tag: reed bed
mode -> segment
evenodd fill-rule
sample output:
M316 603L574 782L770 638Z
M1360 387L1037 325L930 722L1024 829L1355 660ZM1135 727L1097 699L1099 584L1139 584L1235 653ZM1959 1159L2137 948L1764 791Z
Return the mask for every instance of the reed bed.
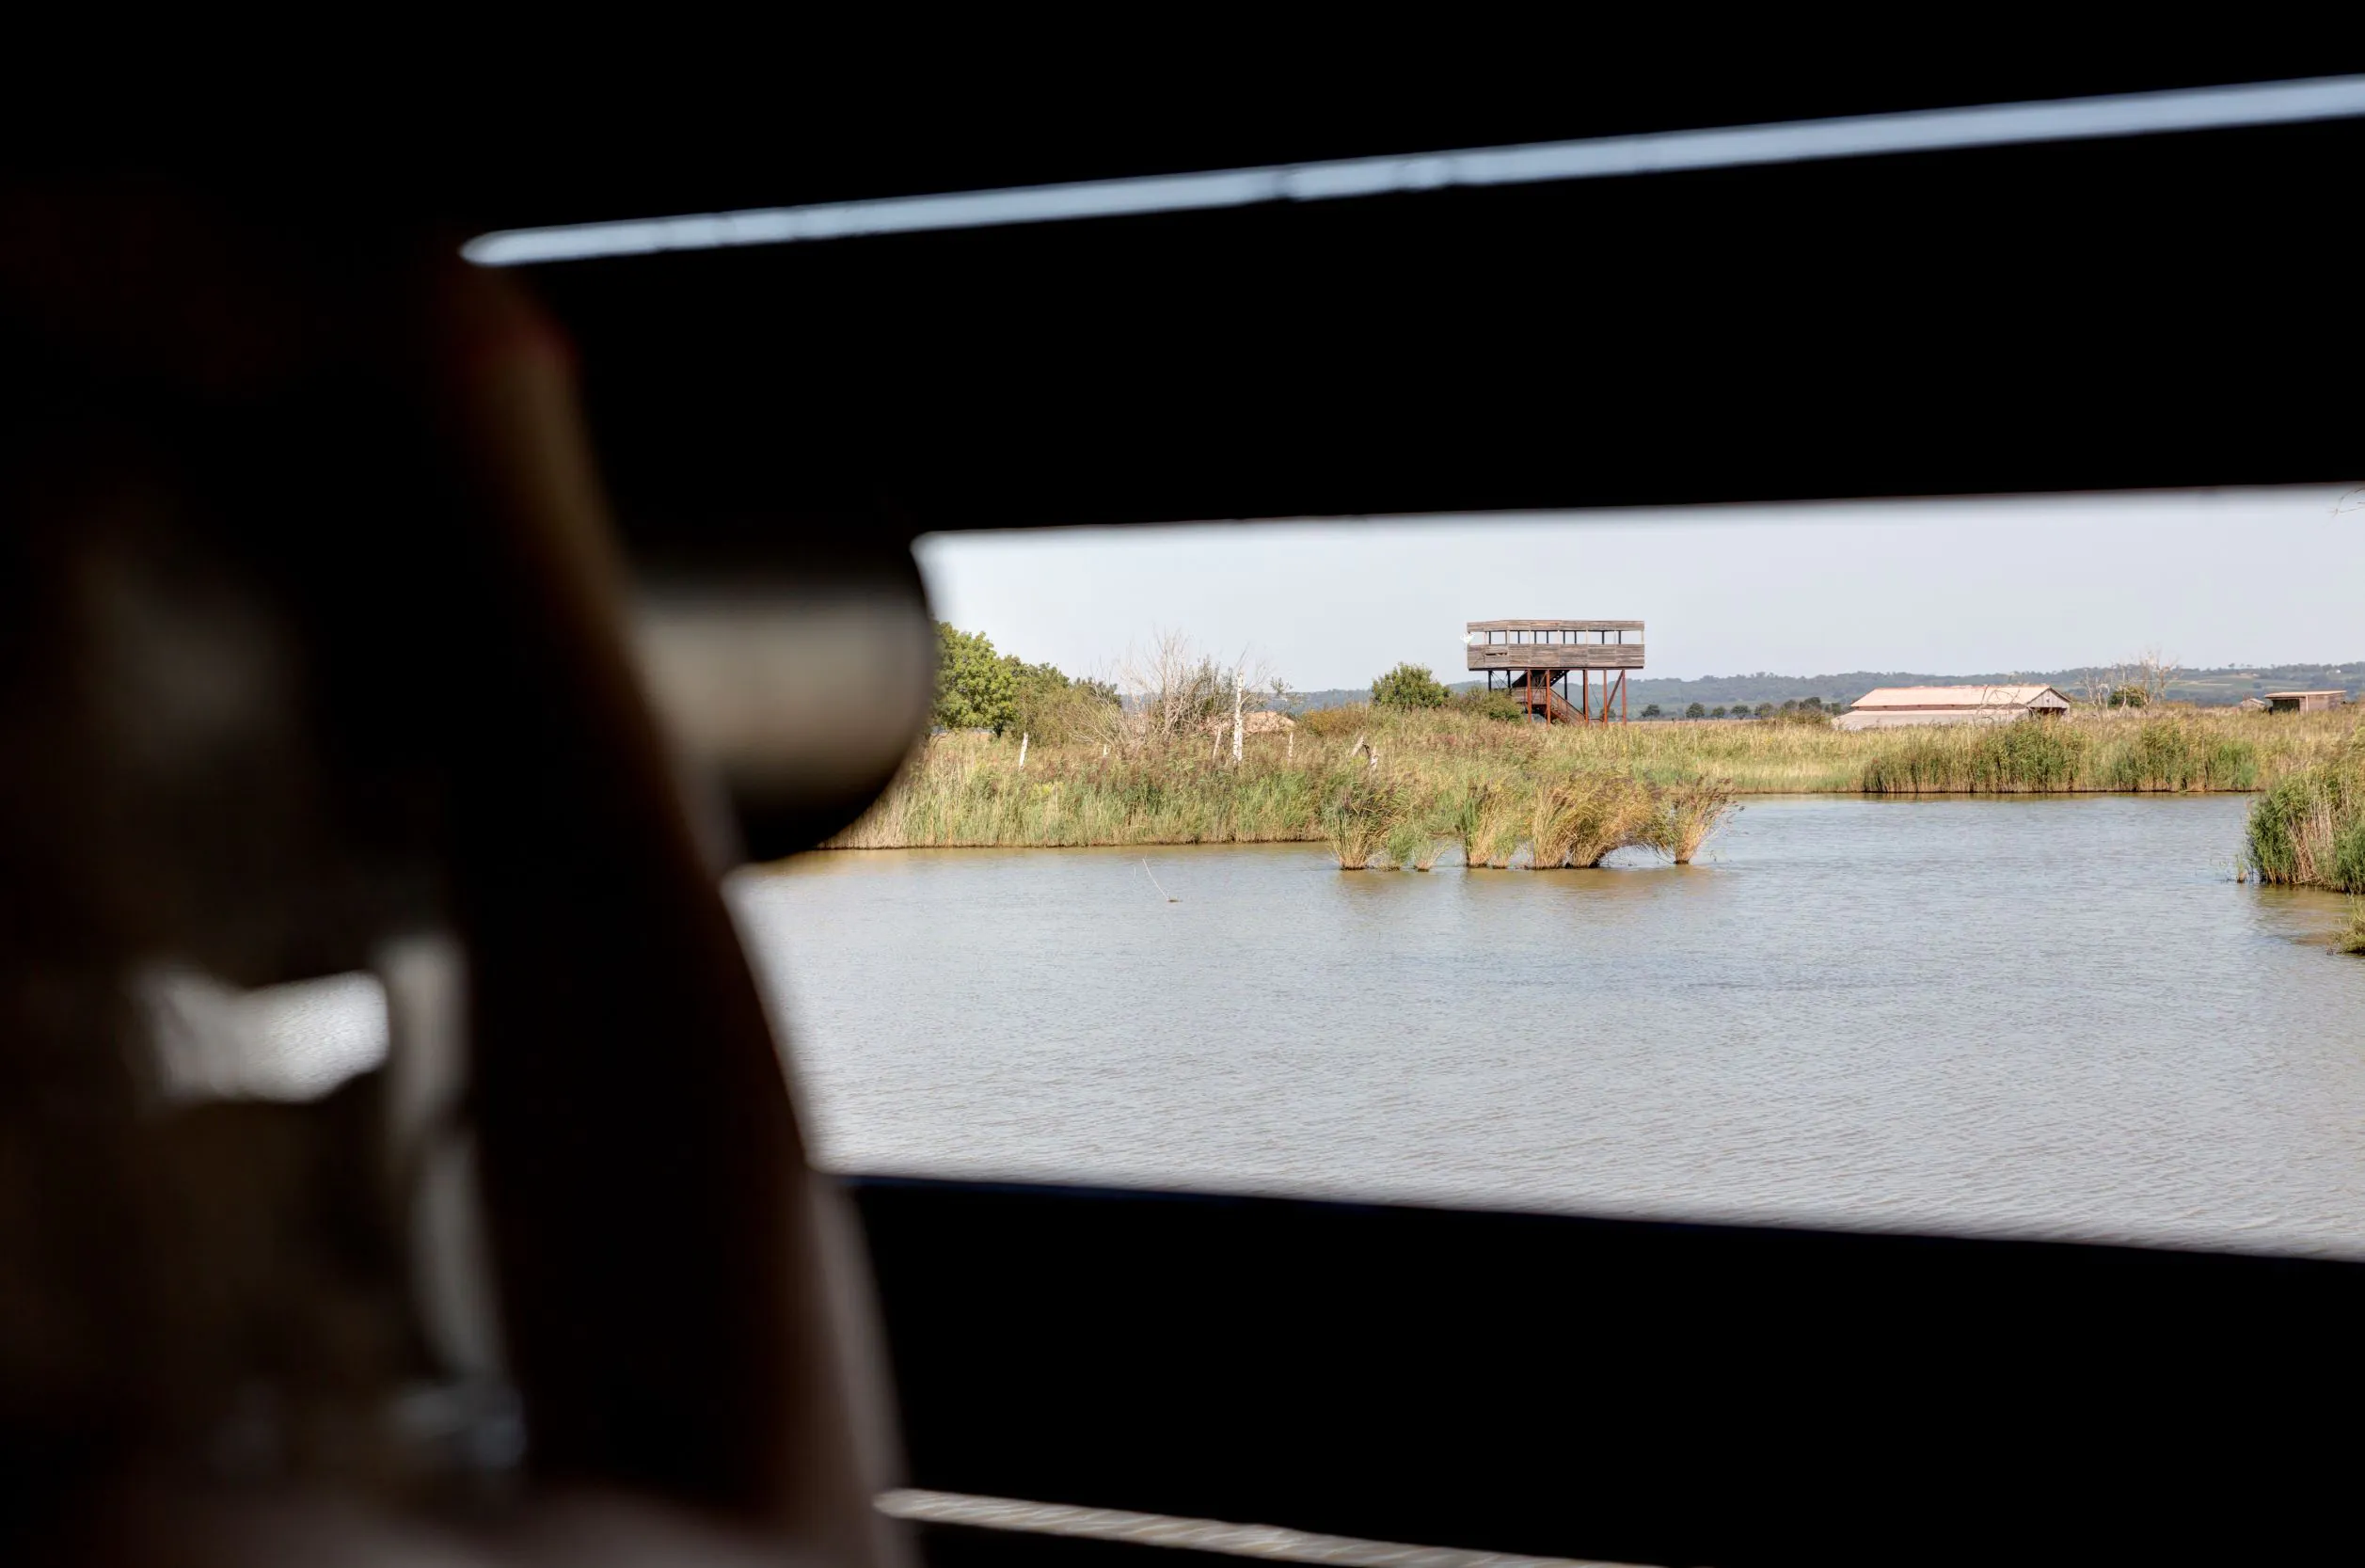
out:
M2355 895L2365 894L2365 730L2356 730L2325 759L2294 769L2273 784L2251 808L2247 824L2247 860L2262 882L2320 887ZM2353 914L2351 930L2358 926Z
M1370 863L1422 867L1452 852L1473 865L1503 866L1538 838L1574 857L1597 837L1593 794L1568 795L1581 779L1625 782L1582 787L1651 802L1643 821L1620 830L1670 859L1690 860L1743 795L1776 793L1947 794L2267 790L2347 768L2356 721L2347 714L2259 715L2225 710L2089 714L1997 726L1844 732L1817 722L1700 721L1548 728L1447 709L1401 712L1351 707L1306 715L1294 736L1248 736L1241 763L1200 741L1127 751L1092 745L1035 746L1021 768L1017 740L961 735L932 737L873 811L830 842L832 847L1019 847L1334 841ZM2327 869L2341 865L2337 827L2319 856Z

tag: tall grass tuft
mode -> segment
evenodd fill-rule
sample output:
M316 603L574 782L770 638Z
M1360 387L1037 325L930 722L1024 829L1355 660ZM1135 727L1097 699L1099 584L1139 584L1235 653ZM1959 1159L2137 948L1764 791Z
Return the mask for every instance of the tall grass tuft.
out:
M1532 813L1533 787L1524 776L1516 776L1488 787L1479 808L1474 839L1476 853L1468 864L1497 869L1507 868L1516 853Z
M1388 849L1405 824L1408 805L1400 787L1368 770L1349 768L1332 786L1322 811L1322 827L1342 870L1366 870L1374 859Z
M1484 856L1480 847L1483 828L1487 819L1489 801L1497 786L1484 781L1458 781L1438 791L1430 825L1432 832L1439 839L1452 843L1461 851L1465 865L1473 867L1484 864Z
M1690 864L1705 842L1737 809L1736 794L1729 782L1721 780L1697 780L1664 787L1659 793L1642 841L1677 864Z
M2365 895L2365 758L2353 747L2334 762L2302 769L2278 781L2251 807L2246 827L2248 857L2262 882L2317 887Z
M1630 776L1607 772L1584 772L1538 792L1532 809L1531 837L1534 868L1595 867L1616 849L1643 842L1658 809L1653 788Z

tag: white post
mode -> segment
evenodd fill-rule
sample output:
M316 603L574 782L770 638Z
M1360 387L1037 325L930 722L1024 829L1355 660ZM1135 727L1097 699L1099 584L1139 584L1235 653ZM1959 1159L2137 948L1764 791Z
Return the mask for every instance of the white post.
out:
M1023 770L1025 764L1029 740L1030 736L1023 731L1021 748L1017 761L1017 768Z
M1285 761L1294 762L1294 728L1285 733Z
M1242 760L1243 749L1243 670L1235 665L1235 699L1231 739L1232 760L1237 764Z

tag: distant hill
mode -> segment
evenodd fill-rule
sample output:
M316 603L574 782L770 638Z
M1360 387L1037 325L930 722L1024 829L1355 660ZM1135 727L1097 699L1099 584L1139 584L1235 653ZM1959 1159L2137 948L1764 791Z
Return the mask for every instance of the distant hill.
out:
M2050 683L2074 698L2082 693L2089 671L2076 669L1952 674L1909 672L1852 672L1800 677L1763 673L1690 679L1636 678L1629 682L1628 709L1635 713L1652 703L1670 712L1679 712L1695 701L1709 707L1819 698L1828 705L1844 706L1872 689L1889 686ZM2231 705L2249 696L2280 689L2342 689L2355 700L2365 688L2365 660L2344 664L2229 665L2215 670L2183 670L2167 690L2167 699L2205 705ZM1304 708L1316 709L1369 701L1369 689L1332 689L1297 694ZM1480 681L1454 683L1452 689L1475 689Z

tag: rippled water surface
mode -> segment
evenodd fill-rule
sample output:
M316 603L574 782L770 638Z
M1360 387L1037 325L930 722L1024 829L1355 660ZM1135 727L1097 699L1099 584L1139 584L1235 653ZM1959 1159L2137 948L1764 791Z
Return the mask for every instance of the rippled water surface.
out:
M820 854L737 884L739 911L796 1037L801 1081L823 1161L839 1169L1159 1184L1548 1208L2166 1241L2365 1255L2365 962L2326 951L2340 901L2233 883L2244 799L2095 797L2004 800L1758 800L1698 865L1550 872L1341 873L1319 846L1171 848L1144 851L926 851Z

